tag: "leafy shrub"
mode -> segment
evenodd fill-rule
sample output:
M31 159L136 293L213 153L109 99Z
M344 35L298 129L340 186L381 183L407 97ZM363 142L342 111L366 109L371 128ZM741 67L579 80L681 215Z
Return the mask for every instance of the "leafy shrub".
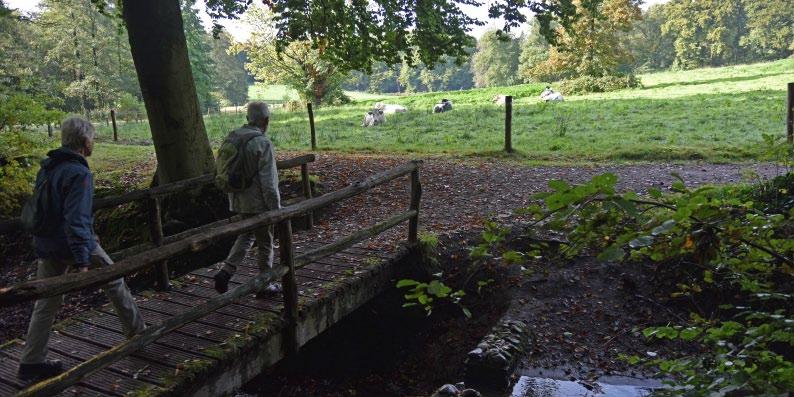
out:
M31 193L37 170L37 160L43 153L46 147L46 142L38 141L32 136L15 131L0 134L0 216L5 217L17 216L24 201Z
M136 97L126 92L121 94L116 103L116 110L119 118L127 122L133 121L138 117L146 118L146 112L144 104Z
M679 176L672 187L676 194L666 195L651 188L648 198L640 198L634 193L618 194L615 190L617 176L608 173L596 176L588 183L577 185L558 180L549 182L551 192L535 195L544 205L534 205L522 210L538 221L543 220L548 228L565 233L568 237L567 253L599 252L599 260L612 262L633 261L653 261L678 281L677 289L669 294L672 299L686 298L696 307L687 323L648 328L643 332L649 338L681 340L701 346L697 354L658 358L648 361L674 380L675 388L659 390L660 394L682 396L743 395L783 395L794 388L794 366L791 353L794 347L794 239L790 239L794 214L790 206L786 212L766 212L767 207L747 200L731 188L721 189L710 187L690 190ZM773 180L774 187L790 186L792 175ZM629 362L640 362L640 357L629 357Z
M40 102L28 95L24 94L14 94L6 98L0 97L0 131L13 129L17 127L23 127L58 122L63 116L62 112L55 110L49 110Z
M606 92L629 88L638 88L642 86L640 80L633 74L620 76L605 76L601 77L583 76L562 81L559 89L565 94L578 94L598 92Z

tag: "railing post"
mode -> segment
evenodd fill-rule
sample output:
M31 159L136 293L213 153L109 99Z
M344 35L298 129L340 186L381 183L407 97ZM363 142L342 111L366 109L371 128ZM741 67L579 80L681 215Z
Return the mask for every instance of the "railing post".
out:
M304 162L301 166L301 179L302 185L303 195L307 200L312 198L311 185L308 170L308 164ZM313 212L309 211L306 215L307 224L307 228L310 229L313 227Z
M113 139L114 141L118 141L118 136L116 118L115 110L111 109L110 113L113 131Z
M282 277L282 286L284 297L284 312L286 324L283 349L285 354L289 355L298 351L297 329L298 309L298 295L294 259L294 249L292 239L292 232L291 221L288 219L278 223L278 229L280 256L280 264L288 269L287 273Z
M311 139L311 150L316 150L317 144L316 139L316 135L314 119L312 104L310 101L307 105L309 119Z
M411 173L411 190L410 205L409 209L417 211L416 215L410 218L409 223L408 240L409 244L415 244L418 239L419 208L422 191L421 184L419 178L419 170L418 166Z
M153 197L149 199L148 212L148 222L150 230L150 235L152 243L157 247L162 246L164 239L162 224L161 207L159 198ZM157 286L158 289L162 291L166 291L170 289L170 282L167 261L164 260L155 266Z
M505 152L509 153L513 153L512 142L512 96L505 96L505 135L504 148Z
M794 143L794 82L787 83L787 127L786 125L787 131L786 133L787 137L787 143L790 144Z

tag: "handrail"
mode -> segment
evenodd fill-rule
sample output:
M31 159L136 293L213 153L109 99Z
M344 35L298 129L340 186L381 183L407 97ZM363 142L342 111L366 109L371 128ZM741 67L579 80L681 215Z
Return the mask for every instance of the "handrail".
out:
M273 224L307 213L359 194L373 187L410 173L419 168L421 161L413 161L364 179L345 188L283 208L266 212L238 222L227 224L200 234L125 258L111 266L91 270L86 272L74 273L19 283L11 286L0 288L0 308L18 303L53 296L97 286L141 270L180 254L190 251L198 251L221 239L254 230L266 225Z
M98 355L76 366L57 376L33 385L19 392L17 397L49 396L55 394L79 381L83 377L93 372L110 365L114 362L154 342L165 334L220 308L247 294L260 290L270 281L287 274L290 269L285 266L279 266L261 272L254 278L221 295L212 298L197 306L191 308L154 326L149 327L145 331ZM298 268L347 248L367 238L384 231L406 220L412 219L419 214L417 210L409 210L334 242L304 254L297 256L294 260L294 268Z
M94 199L93 210L103 209L120 205L143 199L160 197L213 183L214 179L214 175L203 175L196 177L187 179L146 189L135 190L115 196ZM277 161L277 169L287 169L305 165L316 160L315 154L306 154L289 159ZM0 234L5 234L11 232L20 230L21 226L21 220L17 218L0 221Z

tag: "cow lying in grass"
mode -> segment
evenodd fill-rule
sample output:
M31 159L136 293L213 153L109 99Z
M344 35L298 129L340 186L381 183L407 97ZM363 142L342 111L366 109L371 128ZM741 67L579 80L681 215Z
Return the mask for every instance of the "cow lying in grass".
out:
M497 95L493 97L492 102L498 105L505 105L506 103L506 95Z
M384 112L379 109L374 109L366 113L362 126L363 127L368 127L383 124L385 120Z
M548 86L547 86L540 95L540 99L547 102L552 101L564 101L562 94L553 90Z
M452 110L452 103L447 99L442 99L440 103L435 104L433 108L433 113L440 113Z
M401 113L407 112L407 108L401 105L393 104L386 104L379 102L374 105L375 109L381 110L384 114L388 114Z

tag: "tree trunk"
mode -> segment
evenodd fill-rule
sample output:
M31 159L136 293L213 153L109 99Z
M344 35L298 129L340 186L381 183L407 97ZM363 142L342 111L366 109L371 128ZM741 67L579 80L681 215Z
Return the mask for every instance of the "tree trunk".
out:
M200 110L187 49L179 0L125 0L122 15L127 27L131 51L147 113L158 162L157 173L159 182L163 184L198 176L211 172L213 165L213 157Z

